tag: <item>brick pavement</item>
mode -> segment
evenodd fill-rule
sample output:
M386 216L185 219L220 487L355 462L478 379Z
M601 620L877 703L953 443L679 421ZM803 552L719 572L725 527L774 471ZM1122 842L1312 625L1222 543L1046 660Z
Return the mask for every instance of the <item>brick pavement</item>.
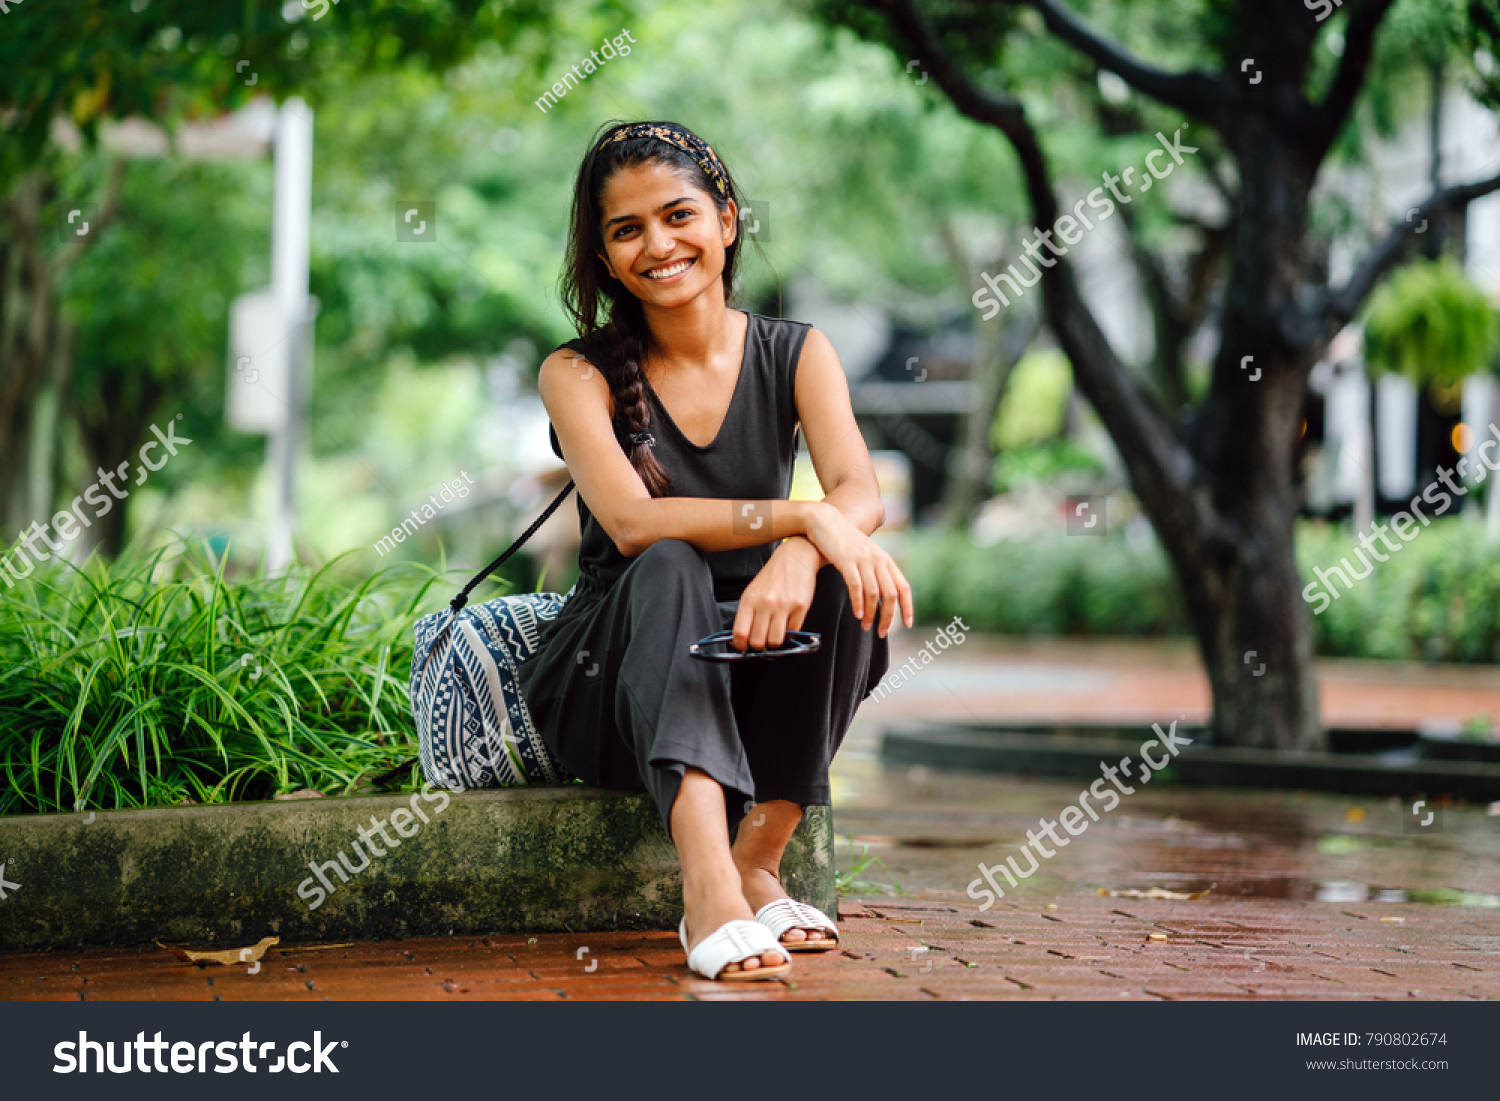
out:
M421 1000L1003 1000L1500 999L1500 924L1491 911L1460 907L1364 905L1229 898L1170 901L1085 897L1049 904L1002 901L980 917L966 900L914 897L846 900L841 908L842 951L798 955L788 980L748 985L714 984L691 976L672 932L417 939L268 952L257 975L245 965L202 968L180 962L160 948L12 954L0 958L0 998L7 1000Z

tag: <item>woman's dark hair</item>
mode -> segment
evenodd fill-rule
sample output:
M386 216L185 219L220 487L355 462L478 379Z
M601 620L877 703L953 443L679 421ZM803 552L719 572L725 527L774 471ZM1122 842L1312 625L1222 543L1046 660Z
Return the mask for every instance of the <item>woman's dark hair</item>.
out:
M613 426L631 463L653 498L668 494L672 482L647 443L629 443L632 434L646 433L650 420L642 361L654 343L640 302L622 283L612 278L599 254L606 251L602 230L604 189L609 179L622 169L652 163L668 165L712 198L719 213L727 209L731 198L739 205L738 190L727 168L723 168L724 192L694 156L661 138L646 136L609 140L628 123L609 123L594 136L576 179L570 222L570 243L561 280L563 307L576 326L580 339L604 361L593 360L608 381L614 405ZM733 297L737 259L742 235L737 232L735 241L726 248L722 279L726 303ZM688 132L678 124L657 122L648 125Z

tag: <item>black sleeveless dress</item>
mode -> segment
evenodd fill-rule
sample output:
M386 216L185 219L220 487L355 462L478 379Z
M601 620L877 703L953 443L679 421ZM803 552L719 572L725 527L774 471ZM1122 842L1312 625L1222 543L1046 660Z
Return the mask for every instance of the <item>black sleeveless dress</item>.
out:
M543 628L540 647L518 669L520 686L542 738L567 771L596 787L650 791L670 832L669 813L686 766L701 769L725 787L732 827L754 802L783 799L805 806L829 803L828 767L859 705L888 670L888 642L853 616L846 584L832 565L818 571L815 596L801 629L821 634L821 649L813 654L721 664L693 660L686 649L694 641L732 626L741 592L771 556L774 544L706 554L682 540L660 540L633 558L622 555L579 495L581 579L559 617ZM796 450L795 375L809 325L749 314L741 368L728 412L714 440L702 448L683 436L650 386L646 385L656 457L671 478L674 496L716 498L731 500L787 499ZM590 354L580 341L560 346ZM552 449L562 457L554 431Z

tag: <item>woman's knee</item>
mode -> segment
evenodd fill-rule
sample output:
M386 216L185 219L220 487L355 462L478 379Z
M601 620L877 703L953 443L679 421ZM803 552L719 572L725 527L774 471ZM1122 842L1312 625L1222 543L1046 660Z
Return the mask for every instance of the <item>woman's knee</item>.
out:
M631 568L636 574L665 579L700 580L702 576L711 576L706 562L699 551L686 541L678 539L662 539L651 544L635 558Z
M852 604L847 581L838 568L830 564L825 564L816 574L815 589L812 604L822 616L845 617L853 618Z

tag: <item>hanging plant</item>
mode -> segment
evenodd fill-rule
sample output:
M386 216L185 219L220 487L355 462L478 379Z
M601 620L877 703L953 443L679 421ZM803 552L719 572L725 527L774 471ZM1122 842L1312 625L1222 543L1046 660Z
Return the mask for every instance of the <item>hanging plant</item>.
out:
M1394 371L1409 378L1420 387L1432 383L1450 387L1474 372L1493 369L1500 342L1500 315L1452 259L1444 258L1436 262L1417 260L1398 271L1376 293L1364 330L1367 364L1373 372Z

